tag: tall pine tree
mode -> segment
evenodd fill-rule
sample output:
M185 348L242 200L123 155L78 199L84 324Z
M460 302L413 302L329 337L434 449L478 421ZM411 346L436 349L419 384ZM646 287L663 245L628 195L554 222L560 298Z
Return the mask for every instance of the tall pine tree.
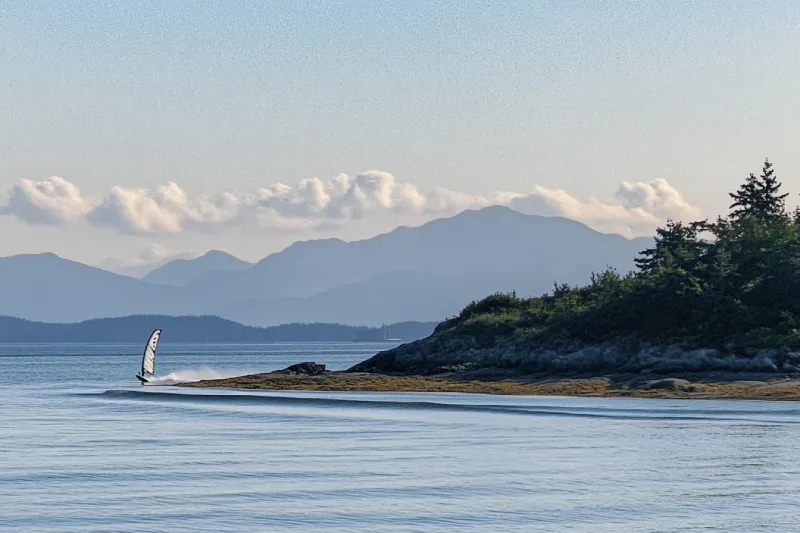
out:
M751 174L735 193L728 193L734 201L730 208L732 209L731 218L736 221L747 219L753 219L760 222L768 223L786 219L785 206L785 199L789 194L779 194L781 183L777 181L772 165L767 158L764 164L761 176L757 177Z

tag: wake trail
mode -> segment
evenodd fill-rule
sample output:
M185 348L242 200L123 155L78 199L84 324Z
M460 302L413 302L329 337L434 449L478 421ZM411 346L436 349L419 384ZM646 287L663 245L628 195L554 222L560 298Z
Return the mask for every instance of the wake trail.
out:
M795 424L799 422L795 417L787 418L775 413L768 413L774 416L761 416L757 413L729 410L727 414L704 412L683 411L679 413L671 409L630 410L609 408L603 410L575 407L562 407L534 405L471 404L425 401L398 401L386 399L367 399L296 396L239 394L175 393L122 390L106 390L101 396L123 400L173 402L201 405L205 403L281 405L289 405L316 407L401 409L471 412L542 417L559 417L593 419L609 419L623 421L687 421L746 422L760 424Z
M196 369L184 369L176 370L165 375L155 377L150 379L150 383L180 382L194 382L203 380L218 379L224 379L257 373L255 371L249 370L216 369L204 366Z

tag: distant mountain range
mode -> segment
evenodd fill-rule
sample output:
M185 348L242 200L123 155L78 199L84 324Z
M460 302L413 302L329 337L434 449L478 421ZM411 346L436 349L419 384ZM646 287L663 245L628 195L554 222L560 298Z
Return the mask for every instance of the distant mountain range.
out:
M244 270L254 265L222 251L212 250L201 256L194 259L176 259L147 273L141 279L150 283L174 286L182 286L215 272L232 272Z
M407 322L378 327L365 327L317 323L295 323L266 328L248 326L214 316L188 316L138 315L126 317L95 319L77 323L44 323L9 317L0 317L0 343L63 342L145 343L153 329L163 328L162 339L168 342L214 342L237 343L294 342L378 342L400 338L404 343L430 336L437 323Z
M0 258L0 314L50 322L76 322L92 318L158 313L163 315L214 314L249 325L268 326L296 322L359 324L370 326L414 320L438 322L454 314L470 301L498 291L537 295L551 290L555 281L573 284L586 282L591 272L611 266L624 273L634 269L634 256L653 244L652 238L627 239L620 236L600 233L566 218L526 215L505 207L494 206L432 221L419 227L402 227L369 239L351 242L329 239L298 242L253 264L215 250L195 259L176 259L138 279L113 273L48 254L24 255Z

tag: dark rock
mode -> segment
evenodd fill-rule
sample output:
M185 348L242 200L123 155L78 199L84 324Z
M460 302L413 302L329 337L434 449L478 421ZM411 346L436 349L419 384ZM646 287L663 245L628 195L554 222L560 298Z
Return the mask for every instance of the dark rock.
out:
M320 364L313 362L304 362L296 364L290 366L285 369L271 372L277 374L295 374L316 375L320 375L326 372L326 367L324 364Z
M750 356L745 357L715 349L682 347L679 343L667 346L644 343L632 338L592 345L576 341L530 342L511 337L496 337L492 345L478 345L470 335L455 336L448 330L436 335L381 352L347 370L353 372L411 375L432 375L444 373L460 373L486 368L505 368L528 374L540 373L556 375L567 375L575 373L636 373L667 376L696 372L775 372L792 373L800 371L800 352L786 352L779 350L750 350Z
M385 351L379 353L372 357L353 366L346 371L349 372L362 372L373 373L386 372L390 373L399 369L395 367L396 354ZM412 364L407 363L402 370L409 370Z

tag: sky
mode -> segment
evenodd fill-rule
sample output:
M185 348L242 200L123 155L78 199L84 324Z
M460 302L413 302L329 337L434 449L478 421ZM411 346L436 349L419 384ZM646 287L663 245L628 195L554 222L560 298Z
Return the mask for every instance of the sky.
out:
M794 205L800 194L800 8L798 1L589 1L301 2L270 1L98 3L0 2L0 236L0 255L51 251L72 259L116 268L219 248L253 261L299 240L333 237L355 239L498 203L535 214L568 216L596 229L628 236L649 235L668 218L687 220L725 213L733 190L768 157Z

